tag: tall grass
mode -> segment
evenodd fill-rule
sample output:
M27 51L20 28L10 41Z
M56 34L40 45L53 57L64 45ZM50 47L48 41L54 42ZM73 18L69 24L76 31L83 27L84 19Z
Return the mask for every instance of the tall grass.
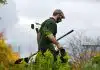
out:
M44 55L43 56L41 52L38 52L37 56L36 57L36 63L32 64L34 63L30 63L30 64L24 62L24 61L20 64L14 64L14 61L19 58L13 57L12 53L14 52L12 50L8 48L10 46L6 44L5 41L5 40L1 34L0 39L0 70L100 70L100 52L96 53L97 52L91 52L95 55L92 55L92 56L91 58L87 58L87 57L83 52L81 56L80 54L80 58L76 58L75 61L63 63L61 62L60 55L57 56L57 61L54 62L54 60L53 56L48 49L47 51L46 51ZM69 59L69 56L67 52L66 51L66 56L64 58L68 60L72 58L70 57ZM89 56L91 56L91 55L90 53L89 55L87 51L88 57Z

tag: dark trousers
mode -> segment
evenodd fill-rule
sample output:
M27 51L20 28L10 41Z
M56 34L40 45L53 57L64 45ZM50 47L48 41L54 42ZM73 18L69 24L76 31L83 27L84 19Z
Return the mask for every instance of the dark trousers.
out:
M52 54L53 54L54 60L55 62L57 60L57 56L59 53L59 51L53 50L48 49ZM47 49L46 49L42 48L38 50L42 52L42 55L44 55L44 54L47 50Z
M54 63L57 59L57 55L60 53L61 54L60 58L62 63L66 63L68 60L69 59L64 59L64 57L66 54L65 50L63 49L58 50L60 51L52 50L49 49L51 53L52 53L54 58ZM44 56L44 53L48 50L44 48L40 48L39 50L41 51Z

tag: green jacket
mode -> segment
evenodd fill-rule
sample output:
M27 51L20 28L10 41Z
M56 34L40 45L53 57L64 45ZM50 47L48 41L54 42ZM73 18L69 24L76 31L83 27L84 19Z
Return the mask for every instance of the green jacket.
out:
M40 33L40 38L38 42L38 50L46 49L47 51L47 49L51 50L55 50L54 47L53 43L47 38L47 35L52 34L56 37L57 30L57 26L56 21L52 18L48 18L50 19L45 20L42 24L39 31Z

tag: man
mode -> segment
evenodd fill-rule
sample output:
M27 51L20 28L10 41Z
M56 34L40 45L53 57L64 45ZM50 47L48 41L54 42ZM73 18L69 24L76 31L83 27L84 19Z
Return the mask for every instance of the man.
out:
M42 53L46 52L47 48L48 49L53 53L54 57L54 61L56 61L56 54L57 56L55 49L55 47L57 47L59 51L61 48L62 48L60 44L58 43L56 39L57 27L57 23L61 22L63 18L64 20L65 17L63 13L60 9L56 9L53 13L52 17L51 17L43 22L40 28L39 32L37 36L38 44L38 50L41 51L42 51ZM54 46L55 44L56 46Z

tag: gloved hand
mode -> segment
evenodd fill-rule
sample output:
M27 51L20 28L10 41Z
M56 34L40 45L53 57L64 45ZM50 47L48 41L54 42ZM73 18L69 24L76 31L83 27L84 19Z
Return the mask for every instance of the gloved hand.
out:
M59 49L61 56L65 56L66 54L66 52L64 48L62 47L59 48Z
M67 61L68 60L63 57L66 55L66 52L64 48L62 47L60 47L59 50L61 55L60 58L62 62L62 63L66 63Z

